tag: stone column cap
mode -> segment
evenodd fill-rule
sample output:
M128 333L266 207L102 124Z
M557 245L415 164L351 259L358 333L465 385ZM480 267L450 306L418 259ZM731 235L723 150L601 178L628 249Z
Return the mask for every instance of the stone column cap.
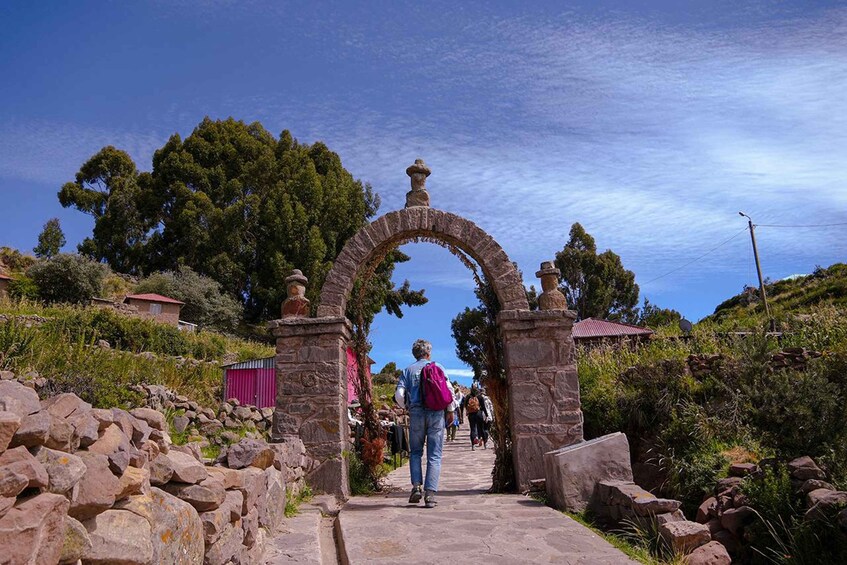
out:
M291 274L291 275L286 278L285 281L286 284L290 284L293 282L298 282L304 285L308 283L308 279L303 275L302 271L298 269L294 269Z
M545 275L555 274L557 276L561 275L561 271L557 268L555 266L554 262L550 261L546 261L541 263L540 270L536 272L536 277L540 278Z
M417 158L415 162L406 169L406 174L411 177L414 173L421 173L428 177L431 173L431 169L425 164L423 159Z

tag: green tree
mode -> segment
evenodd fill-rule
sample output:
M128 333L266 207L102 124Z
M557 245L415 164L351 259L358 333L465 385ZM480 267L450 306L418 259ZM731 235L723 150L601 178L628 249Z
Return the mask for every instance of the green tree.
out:
M190 267L181 267L176 271L169 271L156 273L142 280L135 289L135 293L156 293L175 298L185 303L180 315L181 319L197 324L201 327L210 327L222 330L231 330L237 325L242 313L242 305L232 297L221 292L221 285L214 280L194 272Z
M94 234L79 247L82 252L109 263L115 270L143 276L158 271L176 271L182 264L222 285L223 292L242 302L248 320L275 318L285 295L284 278L297 267L310 279L307 296L315 306L324 280L345 242L375 214L380 201L370 186L354 178L342 165L339 156L322 143L300 144L285 130L277 139L257 122L250 124L231 119L215 121L205 118L185 140L175 134L154 154L151 173L141 173L126 153L108 146L83 164L74 182L65 184L58 195L63 206L72 206L95 217ZM404 258L398 251L379 266L372 283L382 301L370 300L369 317L385 306L394 314L402 304L420 303L421 297L409 288L394 289L391 280L394 263Z
M645 297L643 307L638 310L638 315L635 323L653 328L673 325L678 323L682 317L681 313L673 309L661 308L651 302Z
M110 271L107 266L91 259L77 254L59 254L47 259L43 259L37 262L28 270L27 274L37 286L40 298L48 302L85 303L102 292L103 282Z
M37 258L49 258L59 253L61 248L65 245L66 239L60 225L59 218L52 218L45 223L42 231L38 237L38 244L33 250Z
M613 319L631 316L638 301L639 289L633 272L625 269L619 256L609 249L598 255L594 238L578 223L574 223L571 228L568 241L562 250L556 254L555 262L561 273L560 277L561 289L567 299L569 306L576 310L579 319L590 318Z
M145 217L138 205L143 193L141 186L150 184L150 174L139 174L135 164L127 153L112 146L106 146L89 159L76 174L75 181L64 184L58 194L60 203L65 207L73 207L94 217L95 221L93 236L84 240L78 247L79 252L100 261L105 261L118 272L137 274L143 272L149 232L154 227L153 218Z

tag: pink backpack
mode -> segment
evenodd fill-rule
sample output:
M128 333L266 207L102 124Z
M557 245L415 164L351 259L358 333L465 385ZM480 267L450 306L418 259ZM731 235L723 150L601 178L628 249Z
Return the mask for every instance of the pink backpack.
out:
M425 409L433 411L442 411L448 407L453 401L453 396L448 384L446 376L442 370L436 363L432 362L424 366L421 373L421 388L422 402Z

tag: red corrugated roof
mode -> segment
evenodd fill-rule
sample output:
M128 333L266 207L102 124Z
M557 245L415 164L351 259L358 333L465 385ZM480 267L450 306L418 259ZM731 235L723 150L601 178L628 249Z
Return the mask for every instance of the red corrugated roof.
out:
M186 303L165 296L153 293L148 293L144 294L130 295L126 296L125 301L131 299L153 302L169 303L174 304L184 305Z
M587 318L576 322L573 327L573 338L595 338L610 337L633 336L646 336L655 333L648 328L606 320L599 320L591 318Z

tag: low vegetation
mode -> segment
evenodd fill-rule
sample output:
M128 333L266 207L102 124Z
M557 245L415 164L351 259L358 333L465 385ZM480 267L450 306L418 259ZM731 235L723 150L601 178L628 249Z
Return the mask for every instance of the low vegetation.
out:
M63 305L46 307L26 300L0 304L0 314L8 319L0 325L0 369L13 371L18 374L36 373L46 378L50 393L73 392L98 407L125 406L133 404L136 395L128 386L135 384L162 384L203 404L214 404L220 400L222 380L221 363L273 355L273 348L265 344L232 338L211 332L183 333L174 327L143 319L124 316L112 311ZM110 347L101 347L100 340L105 340Z

